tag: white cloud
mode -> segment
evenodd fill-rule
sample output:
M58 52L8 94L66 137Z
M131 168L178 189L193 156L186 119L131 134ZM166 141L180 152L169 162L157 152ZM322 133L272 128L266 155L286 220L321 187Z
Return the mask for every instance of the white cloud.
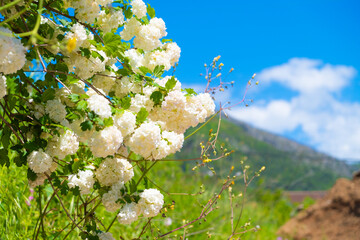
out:
M284 64L266 69L256 76L260 82L268 83L266 82L278 82L294 90L302 92L316 92L320 90L334 92L348 85L350 81L354 76L356 72L354 68L349 66L324 64L319 60L313 60L305 58L294 58L289 60L289 62Z
M351 67L338 65L334 66L329 64L323 65L319 60L301 59L295 58L284 64L263 70L258 76L260 81L277 82L293 90L297 90L299 94L289 100L273 100L267 103L260 105L254 105L247 108L238 108L234 109L229 113L232 117L249 122L258 127L280 134L287 132L294 131L300 127L310 140L309 145L314 146L321 151L340 158L349 158L360 159L360 103L342 102L337 99L334 95L335 92L339 92L346 86L350 84L356 73L355 69Z

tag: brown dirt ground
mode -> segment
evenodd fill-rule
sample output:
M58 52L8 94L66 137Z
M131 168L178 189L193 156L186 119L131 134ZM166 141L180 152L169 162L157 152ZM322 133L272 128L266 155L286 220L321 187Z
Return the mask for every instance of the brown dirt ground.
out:
M301 240L360 240L360 173L354 176L353 181L346 179L339 179L325 197L317 201L316 203L300 213L289 221L278 230L278 235L288 239Z

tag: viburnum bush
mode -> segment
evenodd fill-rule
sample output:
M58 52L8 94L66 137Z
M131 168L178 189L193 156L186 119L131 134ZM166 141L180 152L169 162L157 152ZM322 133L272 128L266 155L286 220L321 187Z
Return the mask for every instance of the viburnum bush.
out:
M195 127L215 113L215 105L211 93L217 90L223 90L225 83L221 82L218 87L207 87L205 92L197 94L193 89L183 89L179 80L165 72L176 67L181 51L178 45L170 39L164 39L167 35L165 22L160 18L155 17L155 10L141 0L126 1L98 0L71 0L67 1L49 0L28 1L22 0L9 1L3 0L0 9L1 16L0 31L0 106L1 129L0 164L8 166L13 163L19 167L26 166L29 186L37 189L40 201L40 214L33 238L46 237L43 221L49 204L54 198L58 200L62 213L67 215L71 225L70 230L78 229L83 239L114 239L109 231L112 223L105 232L100 230L96 222L92 220L96 208L101 205L114 214L121 224L129 224L141 218L151 219L160 213L164 205L164 198L159 189L147 188L146 175L154 165L183 148L184 132L190 127ZM68 204L64 196L73 195L86 206L76 218L67 211ZM202 150L199 165L212 161L206 151L213 148L216 140L211 140ZM45 185L51 187L53 191L45 206L41 206L41 195ZM208 85L211 81L211 73L222 68L216 57L207 71ZM224 184L222 191L231 186L231 179ZM135 168L139 168L140 176L135 176ZM229 154L225 150L218 159Z

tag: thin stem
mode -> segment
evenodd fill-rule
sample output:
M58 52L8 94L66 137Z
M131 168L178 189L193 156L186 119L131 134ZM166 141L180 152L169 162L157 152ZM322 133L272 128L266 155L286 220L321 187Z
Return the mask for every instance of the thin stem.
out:
M136 185L136 188L140 183L140 182L147 173L158 161L155 161L149 168L145 169L142 175L138 181Z
M216 116L217 116L218 113L219 115L220 110L216 113L203 124L193 132L184 138L185 141L187 139L196 133L202 128L206 125Z

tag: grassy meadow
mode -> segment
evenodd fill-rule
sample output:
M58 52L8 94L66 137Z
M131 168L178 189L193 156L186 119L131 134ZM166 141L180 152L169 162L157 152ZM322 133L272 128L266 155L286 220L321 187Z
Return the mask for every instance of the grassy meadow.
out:
M39 239L64 239L73 225L61 208L59 201L55 196L51 199L44 222L38 224L39 212L38 192L31 193L27 184L26 171L11 164L10 168L0 167L0 239L33 239L36 234L35 227L40 224L41 230L43 225L46 234L42 236L42 230L38 234ZM154 239L158 236L198 218L203 207L211 197L213 193L217 193L221 188L223 180L216 175L212 176L183 171L181 163L175 162L160 163L153 168L148 179L149 186L161 188L165 198L165 207L160 215L151 221L151 230L141 236L141 239ZM281 195L280 191L263 190L260 183L256 183L253 188L249 188L239 225L240 232L246 229L259 229L255 232L251 232L241 235L241 239L276 239L276 230L282 224L295 212L296 207ZM229 193L226 189L219 199L214 210L206 217L206 221L202 220L190 225L186 228L167 235L163 239L213 239L227 239L231 232L231 217ZM117 240L121 236L125 239L137 238L141 233L143 226L147 223L147 219L141 219L130 225L122 225L115 221L110 231ZM101 205L96 210L90 221L96 221L100 228L104 232L114 219L115 213L106 212ZM69 197L60 195L64 203L70 203L65 206L71 216L76 216L75 210L78 203ZM234 223L241 210L242 197L238 197L233 200L234 216ZM45 194L41 196L41 208L43 209L46 203L51 198L53 190L49 187L45 187ZM235 181L232 192L238 196L243 190L243 184L239 181ZM65 239L80 239L78 231L74 231ZM35 198L30 201L30 205L26 204L32 194ZM61 214L56 214L57 210L61 210ZM87 206L80 206L81 210ZM243 225L249 225L243 229Z

